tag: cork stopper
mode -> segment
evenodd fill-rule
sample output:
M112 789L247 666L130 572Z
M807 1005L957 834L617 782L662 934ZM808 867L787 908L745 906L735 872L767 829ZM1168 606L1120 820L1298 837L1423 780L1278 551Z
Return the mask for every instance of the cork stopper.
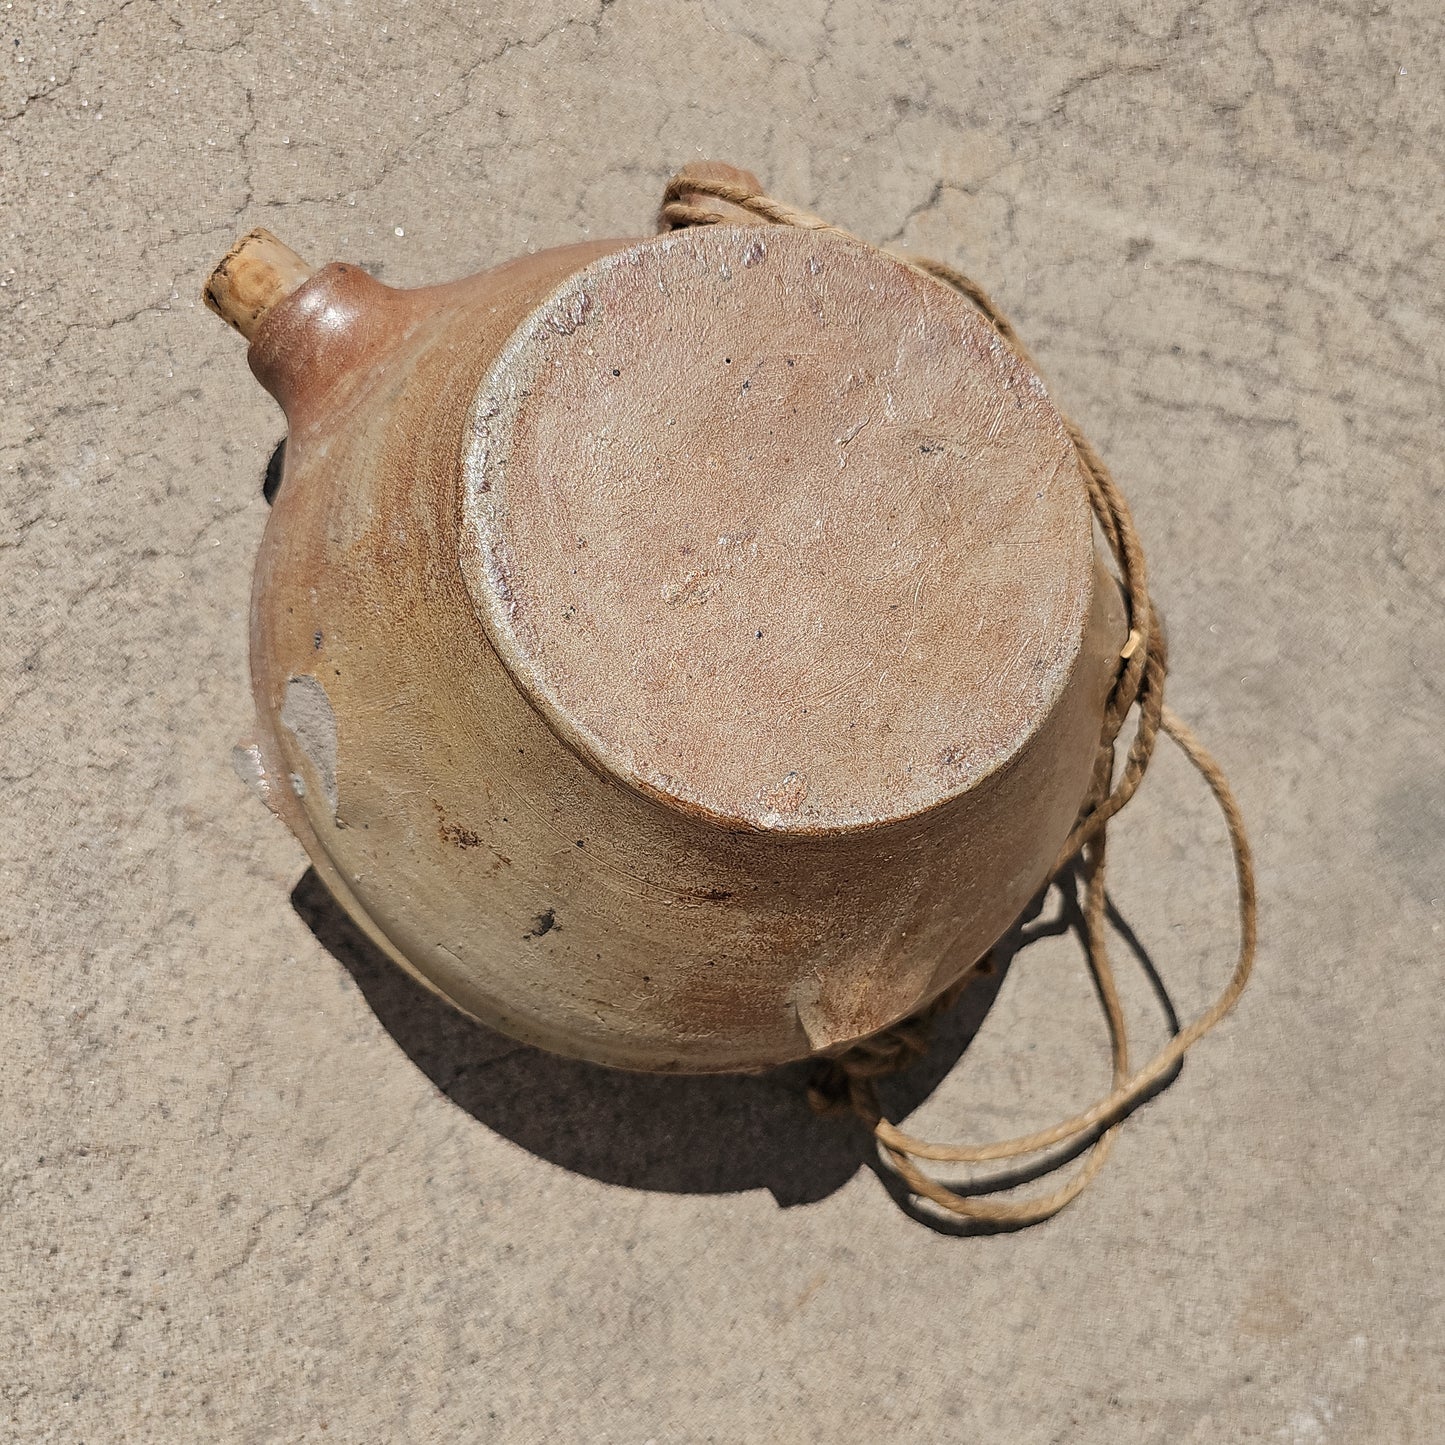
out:
M266 314L312 275L312 269L303 259L266 229L254 229L238 240L212 272L202 293L205 304L249 341L253 338Z

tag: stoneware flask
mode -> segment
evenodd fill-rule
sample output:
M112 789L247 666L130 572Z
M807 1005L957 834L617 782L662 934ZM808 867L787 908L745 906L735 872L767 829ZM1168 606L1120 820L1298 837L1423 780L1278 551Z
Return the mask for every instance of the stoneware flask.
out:
M836 234L739 223L562 246L445 285L398 291L341 262L313 271L264 231L243 238L210 278L207 301L250 340L250 368L286 411L285 474L259 550L251 612L251 663L259 730L246 753L255 782L346 910L395 961L466 1013L523 1041L604 1064L654 1071L750 1071L841 1048L897 1022L959 979L1004 931L1046 878L1086 793L1126 626L1118 591L1096 558L1090 508L1073 445L1041 382L959 295L876 249Z

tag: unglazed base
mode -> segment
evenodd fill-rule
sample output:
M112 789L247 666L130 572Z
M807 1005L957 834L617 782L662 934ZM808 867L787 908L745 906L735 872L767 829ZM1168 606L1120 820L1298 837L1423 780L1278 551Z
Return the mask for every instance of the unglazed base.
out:
M1081 646L1091 593L1091 525L1071 441L1040 383L963 299L873 248L816 232L720 226L678 232L599 259L572 277L509 340L472 409L463 501L464 574L495 647L562 736L602 768L665 802L728 826L818 834L903 820L961 796L1016 756L1062 696Z

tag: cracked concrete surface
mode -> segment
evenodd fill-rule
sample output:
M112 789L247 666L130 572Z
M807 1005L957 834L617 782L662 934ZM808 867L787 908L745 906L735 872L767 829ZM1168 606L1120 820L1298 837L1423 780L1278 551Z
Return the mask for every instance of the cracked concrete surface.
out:
M861 0L440 4L17 0L3 9L0 495L3 1048L0 1052L0 1437L21 1441L591 1441L1430 1442L1445 1418L1440 944L1445 916L1445 551L1441 544L1442 29L1436 0L864 5ZM245 639L249 570L266 513L260 479L283 422L246 371L241 346L196 301L207 268L242 229L265 224L313 260L356 259L398 285L447 279L533 247L647 227L667 173L695 156L730 158L849 228L962 263L1005 304L1133 500L1174 644L1173 698L1226 762L1255 831L1263 901L1261 970L1240 1011L1130 1125L1100 1182L1055 1222L1019 1236L949 1238L898 1213L844 1127L806 1115L793 1080L653 1083L552 1062L456 1021L397 980L327 912L297 848L230 772L229 747L249 726ZM974 1136L1039 1124L1094 1093L1107 1073L1078 950L1059 937L1017 957L975 1042L919 1108L919 1127ZM1164 756L1117 833L1114 897L1186 1013L1202 1006L1229 967L1227 864L1210 806L1178 760ZM1161 1036L1142 982L1130 997L1144 1039Z

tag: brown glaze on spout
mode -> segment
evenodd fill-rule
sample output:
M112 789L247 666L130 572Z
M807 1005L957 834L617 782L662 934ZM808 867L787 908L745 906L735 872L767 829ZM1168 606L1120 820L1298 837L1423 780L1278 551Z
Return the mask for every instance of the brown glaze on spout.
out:
M253 373L284 409L294 431L302 429L342 404L337 388L351 394L383 374L395 349L435 306L437 287L426 291L403 291L385 286L357 265L333 262L313 274L265 315L255 329L248 358Z

